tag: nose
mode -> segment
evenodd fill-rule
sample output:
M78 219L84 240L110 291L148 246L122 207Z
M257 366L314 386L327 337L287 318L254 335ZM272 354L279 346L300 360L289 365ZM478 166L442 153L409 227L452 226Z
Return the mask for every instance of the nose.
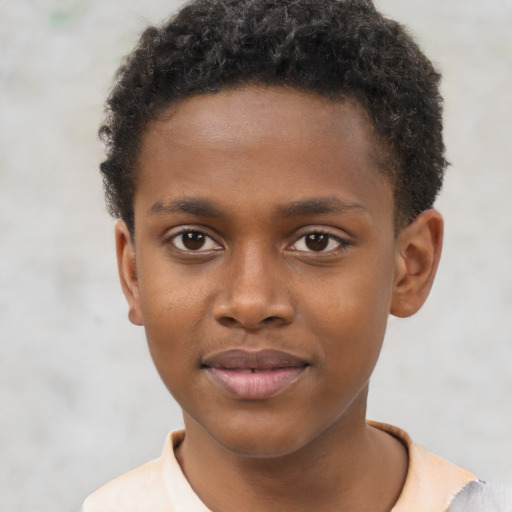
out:
M282 274L276 259L255 250L249 250L232 260L227 267L224 281L214 303L213 314L216 320L224 326L243 328L247 330L256 330L266 327L278 327L290 324L293 320L295 312L292 302L283 279L278 278Z

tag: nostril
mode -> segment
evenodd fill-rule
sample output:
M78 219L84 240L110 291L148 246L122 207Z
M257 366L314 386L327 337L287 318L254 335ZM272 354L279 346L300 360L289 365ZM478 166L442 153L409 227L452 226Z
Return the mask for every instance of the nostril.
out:
M220 317L219 321L222 325L228 327L232 327L238 325L239 322L235 319L235 318L226 316L221 318Z
M285 324L286 322L284 319L278 316L269 316L264 318L260 321L255 322L251 323L247 321L240 321L233 317L225 316L218 319L220 324L226 327L236 327L240 326L249 329L258 329L264 326L277 326L281 324Z

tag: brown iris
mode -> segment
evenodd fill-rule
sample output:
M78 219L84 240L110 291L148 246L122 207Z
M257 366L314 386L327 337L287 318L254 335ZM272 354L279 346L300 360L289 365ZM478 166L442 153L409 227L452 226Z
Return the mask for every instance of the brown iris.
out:
M329 236L325 234L319 233L311 233L305 237L305 243L308 248L313 251L323 251L328 246L329 240Z
M190 250L197 250L201 249L204 245L206 240L206 234L196 231L190 231L182 233L181 238L182 236L182 242L185 247Z

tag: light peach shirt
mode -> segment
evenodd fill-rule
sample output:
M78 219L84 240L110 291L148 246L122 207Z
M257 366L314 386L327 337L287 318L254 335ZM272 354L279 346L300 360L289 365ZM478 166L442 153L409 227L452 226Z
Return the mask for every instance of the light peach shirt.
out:
M174 453L174 448L181 443L185 435L184 431L175 431L167 437L162 456L120 476L100 488L88 497L83 504L82 512L210 512L192 489L181 470ZM391 512L445 512L452 500L468 483L477 479L473 474L425 450L412 442L405 432L393 426L374 422L367 422L372 426L387 432L400 440L407 447L409 456L409 465L407 477L401 495Z

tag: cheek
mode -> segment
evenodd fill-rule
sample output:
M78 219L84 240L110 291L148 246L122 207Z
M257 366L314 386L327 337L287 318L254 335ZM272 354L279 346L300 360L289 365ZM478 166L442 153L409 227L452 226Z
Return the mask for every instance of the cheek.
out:
M337 274L333 274L327 293L324 286L322 293L318 293L314 299L309 299L309 309L316 318L309 321L332 332L338 331L340 335L355 336L371 341L375 335L383 335L385 328L390 307L392 291L392 273L387 269L388 265L384 262L380 270L372 269L372 265L363 264L361 269L348 269ZM312 297L311 292L312 286L308 286L309 290L309 296ZM364 336L365 332L369 336Z
M378 265L365 264L361 270L351 272L339 277L330 294L319 297L315 302L314 317L308 320L318 327L318 334L323 343L326 364L336 365L339 371L345 372L348 380L350 375L358 373L362 376L371 374L379 355L384 337L389 313L392 288L391 260L382 262Z
M140 282L141 308L145 326L149 333L160 332L163 328L168 335L173 337L188 326L191 330L204 313L205 291L202 278L189 270L180 268L167 262L164 257L145 260L145 268L141 269L141 273L144 277Z
M198 348L202 342L199 330L205 316L204 305L204 298L201 293L200 287L193 283L178 277L155 272L153 277L145 280L140 287L141 307L148 346L155 365L166 385L170 388L172 380L184 378L191 367L199 364Z

